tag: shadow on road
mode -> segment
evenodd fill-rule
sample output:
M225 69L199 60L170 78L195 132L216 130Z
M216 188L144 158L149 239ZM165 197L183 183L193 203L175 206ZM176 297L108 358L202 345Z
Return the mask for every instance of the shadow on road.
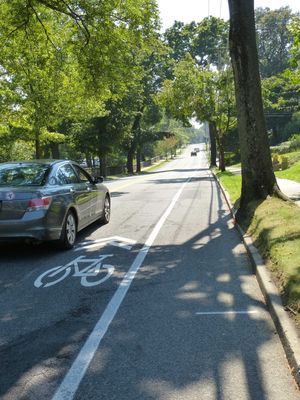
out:
M265 305L261 297L248 290L255 282L250 273L247 257L236 232L230 224L230 219L221 199L221 195L212 178L206 178L211 184L211 195L208 214L204 216L208 221L208 226L183 243L180 240L180 231L174 231L168 245L154 245L150 250L107 334L101 344L100 350L91 363L88 376L84 378L75 399L97 398L102 399L155 400L196 398L222 400L231 398L236 399L267 400L266 391L270 386L270 373L267 377L263 370L266 364L264 348L274 340L274 327L265 320ZM47 327L23 336L21 329L19 339L9 348L0 348L1 368L3 372L0 379L0 397L24 399L39 398L49 399L55 390L57 378L61 381L99 316L101 299L108 292L100 286L95 290L87 291L76 310L72 310L59 321L50 321ZM253 314L196 314L232 311L257 311ZM123 276L116 276L112 279L114 289L120 284ZM281 374L274 359L273 378ZM36 253L39 259L46 247L38 247ZM182 216L182 225L188 217L190 210L186 210L186 214ZM27 250L21 248L22 255L26 261ZM27 374L35 377L30 382L26 381ZM34 307L34 302L22 306ZM55 290L65 290L63 285ZM282 387L283 398L286 389ZM218 206L214 206L216 197ZM144 244L138 243L138 249ZM89 256L94 256L91 249Z

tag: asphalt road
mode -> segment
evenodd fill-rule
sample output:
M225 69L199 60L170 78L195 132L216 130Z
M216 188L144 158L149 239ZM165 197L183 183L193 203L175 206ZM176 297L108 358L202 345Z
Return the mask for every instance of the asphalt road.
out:
M0 398L7 400L51 399L184 400L299 400L300 396L289 370L280 341L273 325L241 241L230 220L229 212L218 188L208 169L203 150L192 158L189 147L183 154L159 170L139 176L121 179L108 184L112 193L112 221L106 226L93 225L79 234L78 243L74 250L62 252L50 245L29 246L21 243L0 245Z

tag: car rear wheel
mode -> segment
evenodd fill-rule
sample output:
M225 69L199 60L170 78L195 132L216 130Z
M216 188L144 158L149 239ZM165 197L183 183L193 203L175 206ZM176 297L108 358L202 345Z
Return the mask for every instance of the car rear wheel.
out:
M111 209L111 202L109 197L108 194L105 198L103 209L102 218L101 216L100 221L102 224L106 224L108 223L110 219Z
M59 240L59 244L62 249L69 249L73 248L74 245L76 240L77 233L77 229L76 220L73 212L72 211L68 211L65 221L62 228L61 236Z

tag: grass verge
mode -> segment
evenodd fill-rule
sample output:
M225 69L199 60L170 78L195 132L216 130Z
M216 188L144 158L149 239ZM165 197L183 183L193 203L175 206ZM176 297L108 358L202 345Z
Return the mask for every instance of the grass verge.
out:
M162 166L170 161L169 159L165 160L164 160L160 162L149 167L143 169L142 172L148 172L156 169Z
M143 168L141 172L142 173L144 173L155 170L156 169L169 162L171 160L167 159L160 162L149 167ZM121 174L115 175L110 175L105 178L107 180L115 180L124 177L126 177L130 176L129 174L125 173ZM137 172L136 174L138 174Z
M228 193L232 204L236 205L239 199L241 191L241 175L237 174L233 174L233 173L229 171L222 172L218 171L220 170L214 169L214 172L216 176L217 176L221 183Z
M275 282L281 294L284 303L294 314L298 323L300 322L300 218L300 208L293 204L285 202L276 198L269 198L264 201L259 203L255 202L249 205L248 214L244 221L238 221L242 227L253 239L256 246L265 260L267 265L271 271ZM241 177L228 172L221 173L217 171L217 175L221 183L228 193L232 203L237 203L240 195L241 183Z
M296 161L292 166L285 170L275 172L276 177L281 178L293 180L299 182L300 182L300 161Z
M287 158L288 158L289 161L294 162L298 161L300 158L300 151L298 150L299 151L295 151L281 154L281 156L283 156Z

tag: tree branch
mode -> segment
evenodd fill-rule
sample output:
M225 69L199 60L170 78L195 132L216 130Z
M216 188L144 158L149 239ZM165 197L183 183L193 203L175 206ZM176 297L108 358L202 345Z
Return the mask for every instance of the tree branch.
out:
M19 25L14 29L10 32L8 34L6 38L7 39L15 32L23 27L27 26L28 22L29 19L27 17L27 20L23 22L23 23Z
M29 4L29 5L32 10L38 21L42 27L44 31L48 41L49 41L54 48L56 51L57 49L57 48L51 39L49 34L45 26L39 16L37 12L31 3L30 1Z
M44 5L46 7L51 9L55 11L71 17L79 28L80 29L84 32L84 36L86 37L86 42L88 45L90 38L90 33L88 27L85 22L83 17L74 11L68 3L64 0L59 0L55 2L47 0L38 0L39 3ZM64 7L59 6L63 3Z

